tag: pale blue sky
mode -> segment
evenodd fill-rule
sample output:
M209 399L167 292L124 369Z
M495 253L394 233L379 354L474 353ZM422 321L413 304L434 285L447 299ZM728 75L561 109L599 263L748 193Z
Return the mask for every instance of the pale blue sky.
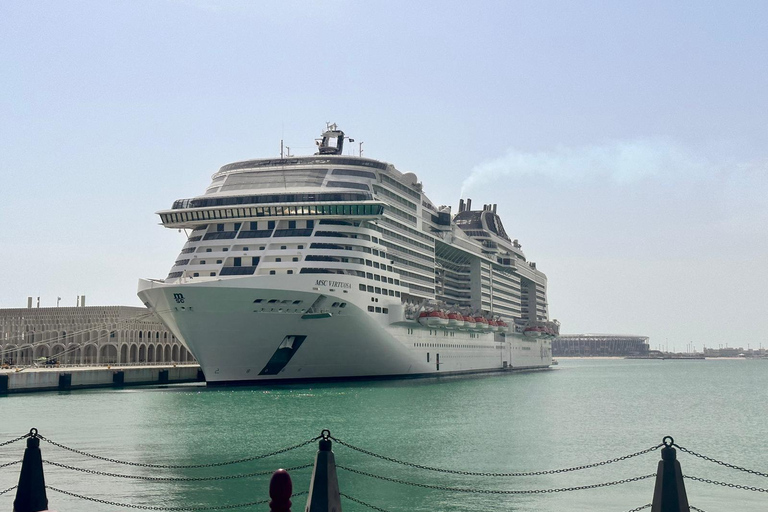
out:
M270 2L199 0L108 2L9 1L0 3L0 214L4 226L0 307L24 307L27 296L41 296L42 305L74 305L76 294L87 294L89 304L140 304L134 293L138 277L165 277L183 242L181 234L159 227L155 211L169 207L173 200L202 193L212 173L226 162L278 154L281 136L296 154L309 153L326 120L334 122L364 145L365 154L418 174L435 203L456 205L460 196L498 205L507 230L548 275L551 312L568 332L629 332L651 336L651 344L768 345L768 60L768 2L654 2L650 1L536 2Z

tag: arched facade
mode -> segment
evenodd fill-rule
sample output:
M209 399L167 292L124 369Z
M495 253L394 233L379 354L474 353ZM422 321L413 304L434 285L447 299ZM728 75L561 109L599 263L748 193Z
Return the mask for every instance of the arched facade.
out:
M0 366L22 366L54 364L65 365L112 365L189 363L195 361L177 338L160 323L148 309L122 306L94 306L96 307L0 309Z

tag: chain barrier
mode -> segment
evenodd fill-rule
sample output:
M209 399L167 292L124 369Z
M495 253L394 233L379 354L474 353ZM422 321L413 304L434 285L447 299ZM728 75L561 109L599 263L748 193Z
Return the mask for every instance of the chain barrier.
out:
M182 482L227 480L245 478L257 476L271 475L275 470L262 471L243 474L203 477L158 477L118 474L72 466L47 460L43 460L44 463L54 466L70 470L82 472L95 475L119 478L152 481ZM286 468L286 471L296 471L312 467L314 463L304 464L304 465Z
M483 472L454 470L423 465L404 461L372 452L347 443L332 436L328 436L334 441L341 445L364 454L387 461L419 469L451 474L456 474L470 476L495 477L516 477L537 476L564 473L592 468L606 465L625 460L652 452L664 446L662 443L638 452L623 456L595 463L574 467L559 469L528 472L517 472L505 473Z
M28 437L30 437L30 434L26 434L24 435L16 438L0 443L0 447L6 446L22 440Z
M336 467L350 472L373 478L406 485L424 488L456 492L482 494L541 494L563 492L591 489L623 484L655 477L656 473L621 480L588 485L564 488L523 490L503 490L481 489L459 488L411 482L399 479L377 475L339 465Z
M126 504L82 495L48 486L46 488L65 495L85 500L117 507L167 512L184 512L207 511L229 510L233 509L249 507L266 504L272 500L266 499L253 502L239 504L215 506L191 507L164 507ZM292 497L308 494L307 490L302 492L293 494Z
M21 463L23 461L21 460L17 460L11 462L0 464L0 469L17 464Z
M642 506L634 508L626 512L638 512L647 508L653 507L652 506L651 502Z
M4 490L0 491L0 496L1 496L17 488L18 486L16 485L14 486Z
M690 454L694 456L729 468L764 477L768 477L768 473L765 473L750 469L742 467L712 458L698 453L676 444L672 445L677 448L683 452Z
M217 467L236 464L258 460L284 453L297 449L317 441L321 437L317 437L298 444L263 454L245 458L229 461L192 465L168 465L144 463L140 463L128 461L123 461L93 454L80 450L68 447L47 438L41 435L36 434L38 438L43 440L52 445L65 450L84 456L108 462L132 466L160 469L193 469Z
M379 507L370 504L341 492L339 494L343 497L349 500L374 510L381 512L388 512L388 511Z
M768 493L768 489L751 486L745 486L737 484L716 481L703 478L696 477L694 476L684 475L684 478L705 483L727 487L744 490L759 492Z

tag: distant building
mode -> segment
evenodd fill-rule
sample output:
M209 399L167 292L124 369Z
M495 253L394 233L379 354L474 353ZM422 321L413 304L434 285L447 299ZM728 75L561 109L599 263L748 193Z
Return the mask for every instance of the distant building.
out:
M649 350L648 337L631 335L595 334L563 334L552 341L553 356L614 356L647 355Z
M150 311L143 307L110 306L31 308L31 300L28 308L0 309L0 364L16 365L47 364L141 364L194 362L194 358L183 345Z

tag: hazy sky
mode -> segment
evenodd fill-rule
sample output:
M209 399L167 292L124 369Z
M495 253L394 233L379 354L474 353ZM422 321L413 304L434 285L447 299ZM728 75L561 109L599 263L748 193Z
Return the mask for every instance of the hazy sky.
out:
M416 2L159 0L123 2L5 0L0 5L0 214L2 224L0 307L25 307L27 296L40 296L42 306L74 306L76 295L85 294L89 305L140 304L135 294L138 277L165 277L184 241L183 235L159 226L155 211L169 207L175 199L200 195L219 166L232 161L278 155L281 137L295 154L309 154L326 121L333 121L364 145L364 154L417 174L434 202L456 206L460 197L472 197L474 204L497 203L507 231L548 276L551 315L563 323L562 331L648 334L652 345L768 345L768 2L605 1L601 2Z

